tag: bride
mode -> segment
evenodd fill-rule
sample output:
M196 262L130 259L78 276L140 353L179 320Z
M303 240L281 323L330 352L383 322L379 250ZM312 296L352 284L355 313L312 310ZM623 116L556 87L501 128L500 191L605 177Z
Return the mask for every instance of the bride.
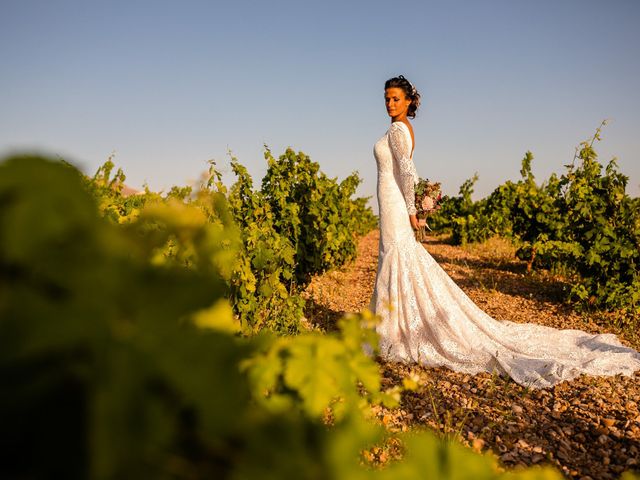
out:
M370 309L382 318L376 329L380 337L381 356L389 360L405 362L415 362L428 366L444 366L464 373L493 372L508 375L517 383L535 388L545 388L583 374L598 375L631 374L640 368L640 353L622 345L613 334L591 334L577 330L559 330L536 324L520 324L508 321L497 321L480 309L454 282L415 238L413 229L418 227L414 202L414 185L418 177L413 161L414 133L408 118L414 118L420 103L420 94L406 78L400 76L389 79L385 84L385 104L392 123L385 134L375 143L374 152L377 165L377 190L380 234L378 266Z

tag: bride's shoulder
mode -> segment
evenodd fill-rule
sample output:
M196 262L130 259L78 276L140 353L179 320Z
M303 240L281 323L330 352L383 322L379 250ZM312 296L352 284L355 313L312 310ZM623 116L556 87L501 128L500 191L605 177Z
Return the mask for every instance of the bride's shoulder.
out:
M401 121L394 121L396 122L392 122L389 128L389 130L401 130L410 131L410 128L405 122Z
M411 130L409 126L403 122L401 121L395 121L397 122L392 122L388 130L389 135L390 134L403 134L407 135L411 138Z

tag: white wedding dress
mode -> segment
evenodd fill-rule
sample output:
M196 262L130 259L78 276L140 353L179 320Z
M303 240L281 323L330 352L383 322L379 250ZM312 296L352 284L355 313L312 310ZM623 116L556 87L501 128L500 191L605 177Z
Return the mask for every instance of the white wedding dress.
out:
M374 145L374 154L377 164L377 189L380 236L377 274L370 309L382 318L377 328L380 338L381 356L388 360L419 363L428 366L444 366L457 371L471 373L496 371L502 375L508 375L517 383L535 388L545 388L582 374L599 375L625 374L630 376L640 368L640 353L622 345L613 334L591 334L577 330L560 330L536 324L520 324L509 321L497 321L480 309L454 282L415 238L408 216L414 213L414 185L418 177L412 158L412 141L408 126L401 122L394 122L383 137Z

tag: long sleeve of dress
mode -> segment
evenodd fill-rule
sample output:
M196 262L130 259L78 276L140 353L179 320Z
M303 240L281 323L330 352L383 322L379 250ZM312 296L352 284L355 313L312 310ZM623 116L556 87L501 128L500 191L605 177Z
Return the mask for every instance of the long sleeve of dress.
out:
M412 144L410 132L397 122L392 124L389 130L389 141L392 154L398 168L399 174L399 185L406 203L408 215L416 215L414 184L418 181L418 176L413 162L411 158Z

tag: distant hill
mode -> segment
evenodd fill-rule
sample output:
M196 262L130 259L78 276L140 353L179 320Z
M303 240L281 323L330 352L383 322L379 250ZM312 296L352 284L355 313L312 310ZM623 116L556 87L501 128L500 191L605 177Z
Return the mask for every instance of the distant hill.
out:
M122 187L121 194L126 197L133 195L139 194L143 194L145 190L139 190L132 187L126 185L122 185Z

